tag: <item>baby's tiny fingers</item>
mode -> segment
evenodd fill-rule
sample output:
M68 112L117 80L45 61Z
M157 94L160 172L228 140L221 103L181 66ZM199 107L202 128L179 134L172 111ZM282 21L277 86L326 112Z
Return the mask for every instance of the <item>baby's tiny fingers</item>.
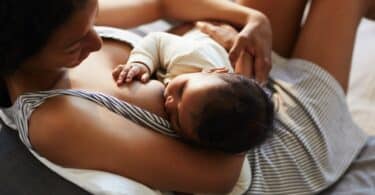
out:
M124 83L124 79L126 76L126 72L124 71L122 71L119 75L116 82L118 86Z
M123 69L123 65L121 65L117 66L114 70L113 68L112 75L113 77L116 81L119 75Z
M126 82L131 82L135 76L139 75L140 71L141 70L137 67L132 67L129 71L126 77Z
M144 73L141 78L141 81L145 83L149 81L150 77L151 76L147 73Z

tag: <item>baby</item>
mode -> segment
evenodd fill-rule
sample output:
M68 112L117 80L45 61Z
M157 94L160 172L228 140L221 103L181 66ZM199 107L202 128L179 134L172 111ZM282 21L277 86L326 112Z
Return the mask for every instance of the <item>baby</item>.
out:
M126 65L120 65L113 71L113 75L118 85L137 79L143 82L147 82L152 74L156 73L156 78L166 85L164 94L165 100L165 109L174 130L187 142L208 148L230 153L239 153L244 152L262 143L272 130L273 116L273 105L270 99L263 89L253 80L234 73L226 50L205 34L197 30L192 30L182 36L183 37L161 32L148 34L132 51Z

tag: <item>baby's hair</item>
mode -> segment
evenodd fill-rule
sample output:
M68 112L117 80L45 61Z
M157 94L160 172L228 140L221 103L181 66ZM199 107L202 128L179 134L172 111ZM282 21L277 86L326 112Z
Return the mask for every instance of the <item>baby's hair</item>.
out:
M202 107L198 115L193 116L196 120L194 131L198 134L199 144L211 149L215 149L229 153L240 153L251 149L263 143L271 134L273 130L274 110L274 105L270 98L263 88L253 80L240 75L227 73L223 74L216 74L227 84L216 87L209 92L209 97Z

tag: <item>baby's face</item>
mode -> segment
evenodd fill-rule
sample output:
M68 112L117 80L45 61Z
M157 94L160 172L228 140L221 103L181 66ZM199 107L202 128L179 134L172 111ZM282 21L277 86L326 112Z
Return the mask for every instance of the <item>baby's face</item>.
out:
M177 132L179 134L185 138L189 139L198 140L197 134L193 130L195 120L200 114L199 112L206 101L209 101L210 95L210 90L215 88L226 83L218 77L217 73L208 73L200 72L196 73L185 74L178 76L169 82L166 88L164 93L165 101L165 109L167 113L172 126Z

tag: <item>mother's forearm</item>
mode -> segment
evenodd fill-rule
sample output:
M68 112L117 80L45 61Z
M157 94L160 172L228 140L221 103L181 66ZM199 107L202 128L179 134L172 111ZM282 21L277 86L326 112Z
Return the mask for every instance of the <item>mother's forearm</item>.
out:
M161 0L99 0L99 13L96 22L97 25L102 25L113 26L121 28L129 28L133 27L153 21L157 19L161 18L161 14L160 10Z
M163 18L166 19L173 19L186 21L209 20L219 20L228 22L239 27L241 27L248 23L249 19L263 14L257 11L234 3L230 1L222 0L141 0L133 1L125 0L99 0L99 13L96 24L101 25L107 25L125 28L129 28Z
M204 20L219 20L228 22L239 27L241 27L248 23L249 19L256 16L263 15L257 11L237 4L230 1L224 0L188 0L190 1L182 0L160 0L160 14L166 18L174 19L191 21Z

